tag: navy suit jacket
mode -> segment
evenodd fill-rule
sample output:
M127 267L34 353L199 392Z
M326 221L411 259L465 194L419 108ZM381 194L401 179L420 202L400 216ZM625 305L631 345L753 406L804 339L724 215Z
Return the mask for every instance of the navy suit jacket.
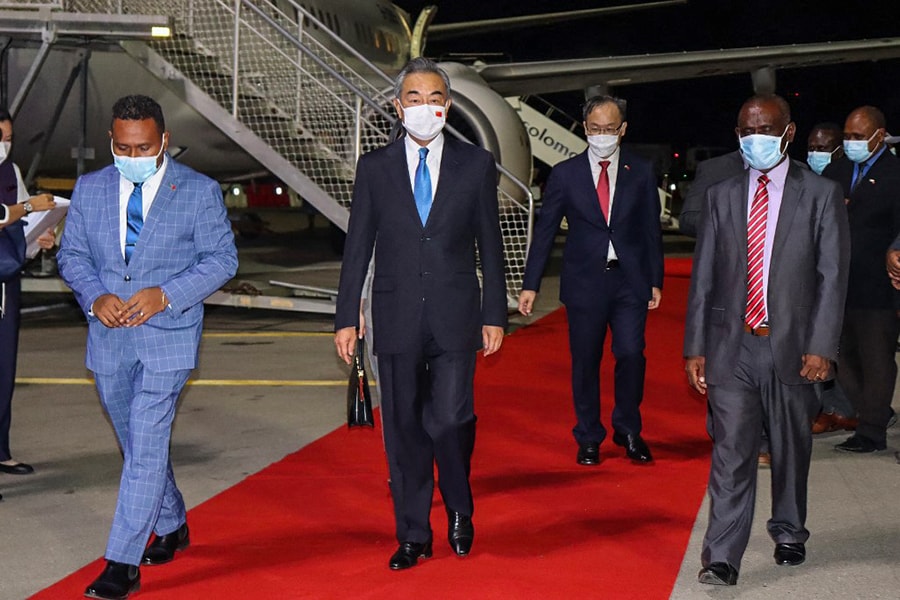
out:
M195 368L202 325L203 309L202 301L231 278L237 270L237 252L218 183L169 158L159 189L147 215L130 262L126 265L120 240L119 171L112 165L80 177L74 189L58 256L60 274L75 296L87 317L89 327L86 367L97 373L112 374L118 369L124 344L134 343L141 362L155 372ZM141 289L156 286L164 288L170 306L133 330L105 327L90 311L99 296L112 293L126 300Z
M404 138L362 156L358 162L335 316L335 329L358 327L361 292L374 247L375 267L371 298L375 337L373 349L376 353L406 353L421 343L421 325L426 323L439 346L446 351L478 350L483 344L481 329L484 324L505 327L507 319L504 261L498 211L497 174L492 154L480 148L445 135L440 173L430 214L424 227L417 212L407 165ZM480 288L476 268L476 243L483 281Z
M854 163L845 157L832 162L822 174L839 183L843 189L845 198L849 199L847 206L851 236L850 269L847 303L847 308L880 309L892 309L897 305L898 293L892 286L884 266L884 256L900 232L900 160L886 150L870 168L854 190L850 190Z
M663 280L663 259L659 196L651 163L622 147L609 225L603 216L591 172L587 151L558 164L553 168L546 186L539 217L535 227L523 281L523 289L539 291L541 278L562 218L566 216L568 227L560 285L560 299L566 306L589 308L604 291L599 274L605 269L609 242L613 243L625 278L633 292L640 300L650 301L653 287L662 289Z

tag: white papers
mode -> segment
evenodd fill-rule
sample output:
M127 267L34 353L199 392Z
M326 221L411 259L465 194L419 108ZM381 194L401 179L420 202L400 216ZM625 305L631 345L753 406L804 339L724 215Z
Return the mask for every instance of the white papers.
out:
M27 246L26 253L26 259L34 258L40 249L37 241L40 236L49 229L54 228L64 218L71 200L57 196L54 196L56 207L48 211L32 212L23 219Z

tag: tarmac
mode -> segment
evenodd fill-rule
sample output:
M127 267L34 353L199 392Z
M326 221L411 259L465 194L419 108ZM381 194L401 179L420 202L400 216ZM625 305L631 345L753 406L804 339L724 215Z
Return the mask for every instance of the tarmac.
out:
M87 326L70 295L54 293L26 293L11 434L14 458L34 465L36 473L28 476L0 475L3 540L0 546L0 600L26 598L103 554L121 472L121 459L111 427L103 413L83 362ZM200 353L200 364L182 398L173 436L172 461L189 509L344 424L347 369L334 353L330 316L209 306ZM755 525L735 587L708 586L697 583L700 548L708 508L705 501L700 509L671 598L676 600L717 599L751 600L790 597L801 599L900 599L900 426L889 430L887 451L858 456L835 452L833 446L849 435L844 432L815 436L810 478L808 559L801 567L778 567L772 559L773 546L764 529L771 507L769 470L760 470ZM270 227L254 238L240 238L241 270L236 283L263 281L274 272L284 277L300 266L315 264L317 277L336 286L340 263L333 250L333 234L322 224L296 230L269 215ZM556 309L557 276L550 272L536 306L536 318ZM512 329L524 325L525 318L512 314ZM644 437L653 445L652 423L647 424ZM894 408L900 413L900 394L894 394Z

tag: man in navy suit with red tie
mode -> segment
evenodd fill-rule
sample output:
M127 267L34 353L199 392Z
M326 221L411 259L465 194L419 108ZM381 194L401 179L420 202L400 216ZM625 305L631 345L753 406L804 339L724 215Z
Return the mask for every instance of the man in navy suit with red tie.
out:
M607 432L600 420L599 391L599 369L607 328L612 332L612 350L615 357L615 407L612 414L613 442L625 448L627 457L637 462L651 462L651 453L641 436L642 422L639 407L642 400L646 362L644 333L648 311L660 306L663 270L659 199L652 164L619 146L627 128L625 100L608 96L596 96L587 100L582 114L589 147L585 152L555 166L548 180L539 219L536 224L519 300L519 312L530 316L543 272L562 218L567 217L568 229L561 278L560 300L566 306L572 362L572 390L577 423L572 432L578 445L577 463L592 466L600 463L599 447Z

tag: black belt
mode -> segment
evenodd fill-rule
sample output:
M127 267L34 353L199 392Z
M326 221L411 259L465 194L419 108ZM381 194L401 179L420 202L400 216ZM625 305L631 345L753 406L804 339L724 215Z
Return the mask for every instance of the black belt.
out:
M619 267L619 261L616 259L611 259L613 260L608 260L606 264L605 269L606 270L618 269Z

